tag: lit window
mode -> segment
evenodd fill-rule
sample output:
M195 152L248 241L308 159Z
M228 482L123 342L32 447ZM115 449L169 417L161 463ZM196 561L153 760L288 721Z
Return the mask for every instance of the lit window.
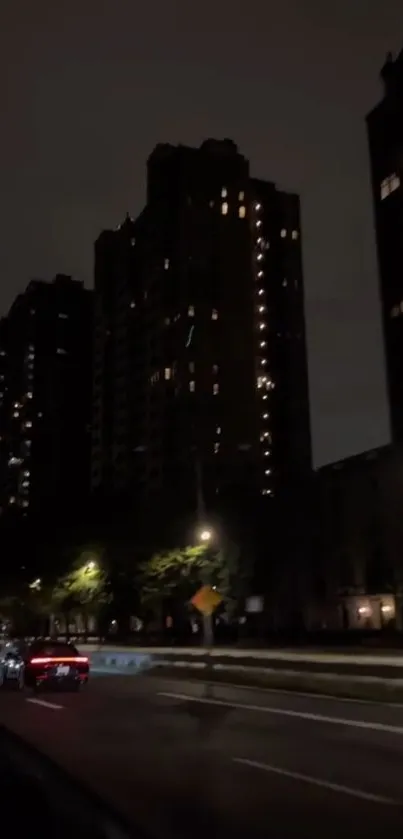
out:
M262 489L262 495L269 496L273 495L272 494L272 490L267 488L263 488L265 489Z
M299 235L297 230L293 229L295 230L292 230L292 238L293 240L297 240Z
M214 206L214 201L212 200L210 200L209 205L210 208L213 208Z
M271 469L266 469L265 471L265 475L268 476L271 474Z
M188 315L189 317L193 317L195 314L195 309L193 305L190 305L188 308Z
M246 216L246 209L244 205L240 205L239 208L238 212L239 218L245 218Z
M214 364L212 368L213 372L213 374L217 375L219 370L219 368L217 364Z
M259 253L257 257L258 262L259 261L263 260L263 254L261 253Z
M264 294L264 289L262 288L261 287L258 291L259 296L265 295Z
M171 377L171 369L172 368L168 367L166 368L165 369L165 380L169 380Z
M400 187L400 180L399 176L395 173L382 180L380 187L380 192L381 200L383 200Z
M213 386L213 394L216 395L219 393L219 385L218 383L214 383Z
M268 413L264 413L262 416L263 419L266 420L269 418L269 414Z
M58 316L61 319L68 319L68 315L66 313L60 312L59 311Z
M30 472L29 470L25 470L23 473L24 477L28 477L30 476Z
M226 198L228 194L226 188L222 188L221 192L221 196L222 198Z
M57 354L62 355L67 354L65 349L63 348L57 348Z
M27 508L29 505L29 501L27 500L23 500L22 502L22 506L25 508Z
M15 411L14 413L13 411L13 416L14 418L18 418L20 416L19 411Z
M262 433L261 437L262 441L264 439L269 439L270 435L268 431L266 431Z
M10 504L14 504L16 501L16 497L14 496L10 496L9 498L9 502Z
M228 204L227 202L223 202L221 206L221 214L223 215L227 215L228 213Z
M266 328L266 324L264 322L260 322L259 324L259 328L260 330L264 330Z
M194 373L195 371L195 363L193 362L189 362L189 372Z
M263 366L267 364L267 360L264 358L262 358L261 361L261 365Z
M286 229L282 228L284 229L281 229L281 233L280 234L281 238L286 238L287 233Z
M221 434L221 427L216 427L216 434L219 435Z
M258 275L257 273L258 278L262 278L264 275L264 274L263 270L259 270Z
M287 287L288 283L286 278L284 278L282 282L282 286L285 287Z
M258 376L257 379L257 387L258 389L262 388L266 380L266 377L260 376Z
M38 412L37 416L40 418L44 417L43 416L43 413L42 412Z
M135 246L135 242L136 242L135 238L131 238L130 243L133 248Z
M31 428L32 426L32 421L28 420L27 420L24 425L25 428Z
M136 304L135 305L135 301L131 301L130 306L131 309L134 309Z
M219 442L215 442L214 445L214 453L217 454L219 452L220 444Z
M267 400L268 398L267 394L264 394L262 397L263 400Z
M259 218L256 222L256 227L259 228L262 226L262 222Z
M245 197L245 195L244 191L240 191L238 195L238 199L239 201L243 201Z
M261 209L261 205L258 201L256 204L255 202L255 210L259 212Z
M31 360L35 359L34 358L34 353L29 353L28 355L28 359Z
M169 258L165 258L164 263L164 270L168 270L169 268L170 263Z
M270 451L269 450L265 450L264 452L264 456L267 457L271 456L270 455Z
M258 307L258 311L261 313L265 312L266 311L266 307L265 305L261 305Z
M195 390L195 381L190 381L189 384L189 390L192 392L196 391Z
M26 480L22 482L21 486L24 488L28 488L29 486L29 482L30 481Z
M212 320L217 320L218 318L218 311L215 309L213 309L212 312Z
M33 315L35 314L35 309L33 308L30 309L30 314Z

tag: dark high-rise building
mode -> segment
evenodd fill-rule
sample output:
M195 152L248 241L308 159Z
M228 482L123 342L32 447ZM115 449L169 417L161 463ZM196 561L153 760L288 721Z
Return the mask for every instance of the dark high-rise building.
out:
M384 88L383 100L372 110L367 119L371 164L379 270L382 312L385 346L387 379L392 435L393 440L403 441L403 228L403 50L395 60L389 55L381 71Z
M0 477L1 506L3 515L10 511L41 515L56 514L67 518L78 509L88 495L90 480L92 307L92 292L85 289L82 284L59 274L51 283L35 280L30 282L25 292L18 296L0 327L0 345L4 335L4 347L0 347L2 467Z
M292 478L310 469L311 457L299 204L298 197L279 192L273 184L250 179L248 163L231 140L206 140L199 149L159 144L148 159L147 207L136 221L126 220L118 230L101 233L95 249L95 349L92 484L109 490L131 488L147 496L169 493L187 500L194 507L198 487L209 506L222 497L277 497Z

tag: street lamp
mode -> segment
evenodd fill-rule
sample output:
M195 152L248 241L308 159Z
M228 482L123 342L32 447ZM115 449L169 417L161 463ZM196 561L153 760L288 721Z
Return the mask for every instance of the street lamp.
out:
M85 569L86 572L90 572L95 570L97 566L95 561L93 560L91 560L86 564Z
M200 535L200 541L201 541L206 543L210 541L212 537L212 532L211 530L206 528L206 529L201 530Z
M41 580L42 579L38 578L32 582L29 586L30 589L33 590L40 590L41 586Z

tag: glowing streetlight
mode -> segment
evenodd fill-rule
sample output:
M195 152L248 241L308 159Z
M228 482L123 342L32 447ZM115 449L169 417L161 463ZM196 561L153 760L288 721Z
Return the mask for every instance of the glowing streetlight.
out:
M200 540L205 543L210 541L212 537L212 532L211 530L206 528L207 529L203 529L200 533Z
M36 590L36 591L40 590L41 586L41 580L40 578L36 578L29 586L29 588L32 590Z
M97 566L96 562L93 560L91 560L86 564L85 569L86 572L90 572L95 570Z

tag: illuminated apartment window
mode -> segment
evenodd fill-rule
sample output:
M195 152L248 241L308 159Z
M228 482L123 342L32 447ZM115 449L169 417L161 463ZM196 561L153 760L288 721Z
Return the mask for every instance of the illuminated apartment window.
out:
M257 275L259 279L263 278L264 274L263 270L259 270L258 274Z
M16 497L14 496L10 496L9 498L9 502L10 504L14 504L16 501Z
M219 370L219 368L217 364L214 364L212 368L213 374L217 375Z
M32 391L28 391L26 395L28 399L32 399L33 397L33 393Z
M221 206L221 214L223 215L227 215L228 213L228 204L227 202L223 202Z
M23 500L22 502L22 506L25 508L27 508L29 505L29 501L27 500Z
M189 389L191 392L195 392L195 381L190 381L189 384Z
M265 471L265 475L268 476L271 474L271 469L266 469Z
M263 376L258 376L257 379L257 387L258 389L262 388L267 379Z
M67 314L63 312L59 312L58 315L59 318L62 319L68 319L68 315Z
M262 206L258 201L256 204L255 202L255 210L259 212L261 210Z
M14 413L13 411L13 418L18 418L20 416L19 411L15 411Z
M269 418L269 414L268 413L264 413L262 416L263 419L266 420Z
M219 393L219 385L218 383L214 383L213 386L213 394L216 395Z
M136 242L135 238L131 238L130 243L133 248L135 246L135 242Z
M293 229L295 230L292 230L292 238L293 240L297 240L299 235L297 230Z
M195 371L195 363L193 362L189 362L189 372L194 373Z
M281 238L286 238L287 233L286 229L282 228L284 229L281 229L281 233L280 234Z
M218 311L215 309L213 309L212 312L212 320L217 320L218 318Z
M261 305L258 307L258 311L261 313L265 312L266 311L266 307L265 305Z
M57 354L59 355L63 355L67 354L66 350L63 348L58 347L57 350Z
M262 288L261 287L258 291L259 296L265 295L264 294L264 289Z
M131 309L134 309L136 304L135 305L135 301L131 301L130 306Z
M259 324L259 328L260 330L264 330L266 328L266 324L264 322L260 322Z
M257 255L257 259L259 262L263 260L263 258L264 258L262 253L260 253Z
M219 442L215 442L214 445L214 454L217 454L219 452L220 444Z
M400 180L399 176L395 173L393 173L382 181L380 187L380 192L381 200L383 200L391 194L400 187Z
M169 380L171 377L171 369L170 367L166 367L165 370L165 380Z
M262 358L260 363L261 363L262 366L265 366L267 363L267 359L263 358Z
M262 495L271 496L272 494L272 490L267 488L263 488L265 489L262 489Z
M190 305L188 308L188 315L189 317L193 317L195 314L195 309L193 305Z
M286 278L284 278L282 282L282 286L285 287L287 287L288 283Z
M24 423L24 427L27 428L31 428L32 426L32 421L28 420Z
M219 427L216 427L216 434L219 435L221 434L221 427L217 426Z
M33 315L35 314L35 309L33 308L30 309L30 314Z
M245 218L246 216L246 209L244 205L240 205L238 211L239 218Z
M164 270L168 270L169 268L170 263L169 258L165 258L164 263Z
M271 456L270 455L270 451L269 450L265 450L264 452L264 456L267 457Z
M245 195L244 191L240 191L238 195L238 199L239 201L243 201L245 197Z
M221 191L221 196L222 198L226 198L228 194L227 191L227 190L224 186Z

